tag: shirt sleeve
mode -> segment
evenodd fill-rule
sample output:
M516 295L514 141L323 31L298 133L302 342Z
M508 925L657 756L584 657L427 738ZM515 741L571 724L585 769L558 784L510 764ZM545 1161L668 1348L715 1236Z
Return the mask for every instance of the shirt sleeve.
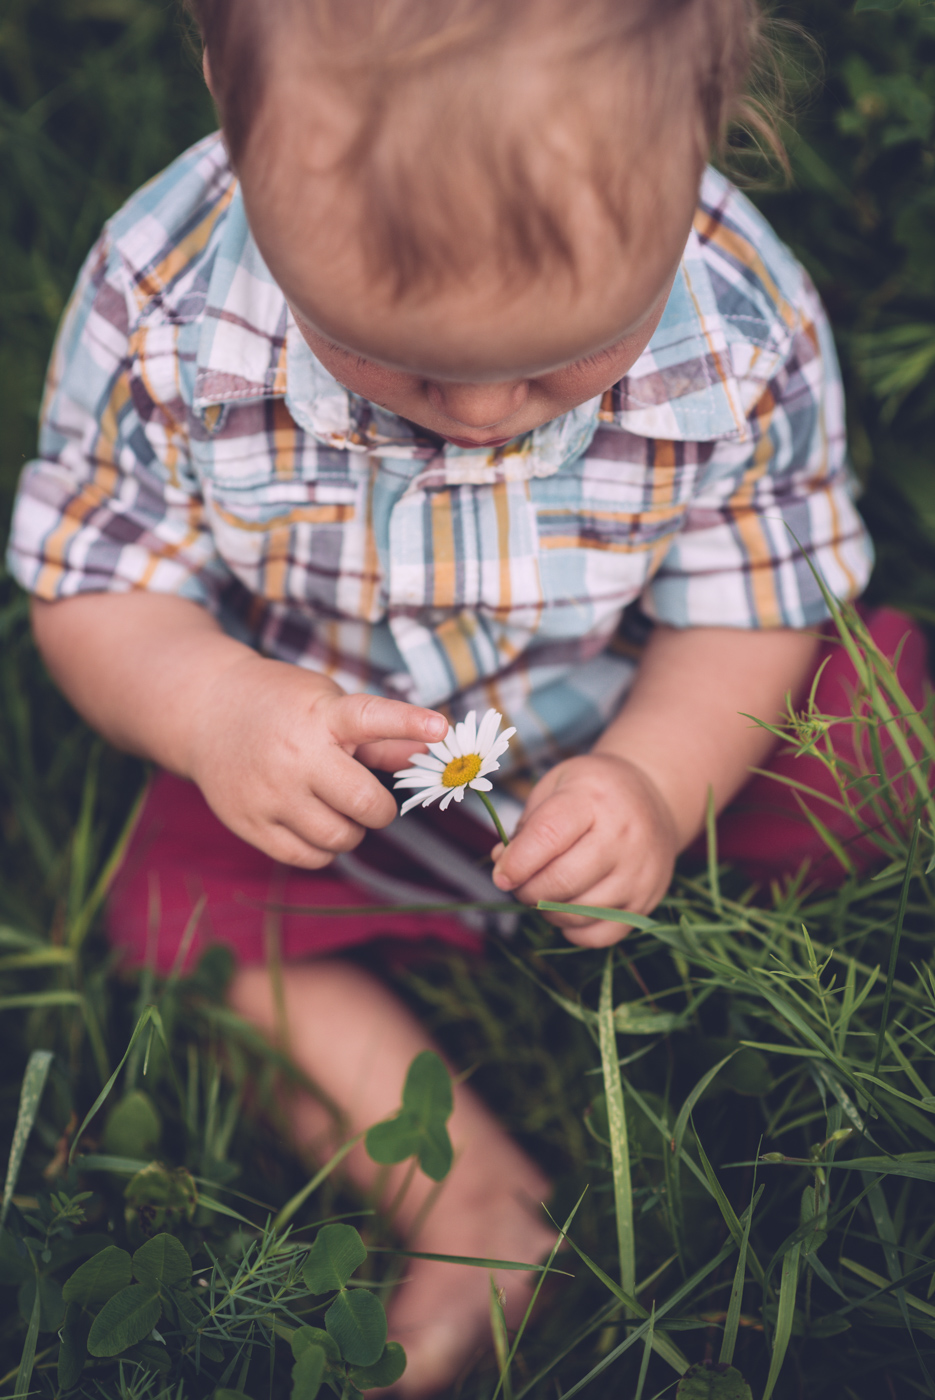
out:
M204 524L202 497L189 463L187 409L171 386L178 385L173 326L144 320L124 260L111 248L106 230L86 260L60 328L49 370L40 422L39 456L23 470L14 510L8 554L9 569L24 588L47 601L87 592L141 589L178 594L218 611L222 591L231 579Z
M869 534L855 506L856 484L847 461L843 392L832 334L817 294L807 279L800 322L790 339L789 352L749 412L746 440L726 439L713 444L710 458L699 470L698 483L682 525L642 597L643 609L654 619L672 626L732 626L744 628L810 627L830 616L816 574L837 600L852 599L864 591L874 560Z

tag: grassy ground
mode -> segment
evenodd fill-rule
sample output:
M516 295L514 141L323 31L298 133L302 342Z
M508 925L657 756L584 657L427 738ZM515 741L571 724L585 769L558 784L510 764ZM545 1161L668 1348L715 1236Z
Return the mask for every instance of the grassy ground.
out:
M515 948L494 948L482 966L451 959L389 974L559 1183L553 1211L564 1220L586 1187L570 1236L606 1277L573 1254L572 1278L555 1278L504 1379L505 1400L565 1394L588 1377L589 1394L649 1397L671 1391L684 1358L733 1361L759 1398L935 1395L932 1215L935 996L929 949L935 902L925 836L907 864L917 801L903 793L877 812L887 869L879 880L850 877L835 896L787 890L758 903L730 871L681 875L652 929L632 938L611 958L569 951L532 920ZM113 1397L240 1390L257 1399L292 1386L291 1330L322 1318L300 1275L314 1222L359 1208L330 1176L293 1217L302 1232L284 1243L263 1227L305 1183L307 1170L280 1148L275 1125L251 1110L288 1071L224 1012L222 959L168 988L114 986L96 923L100 874L142 777L139 766L99 747L47 683L27 637L23 599L5 582L0 613L0 1142L11 1139L31 1053L55 1050L7 1217L27 1253L0 1244L0 1391ZM935 410L935 235L932 231L935 12L916 3L857 14L837 0L800 0L784 12L818 34L827 56L827 80L790 137L797 186L757 197L814 273L835 320L850 393L852 440L880 553L874 593L935 621L935 483L928 446ZM140 182L213 124L210 107L171 8L156 0L7 0L0 8L0 506L5 518L20 464L29 455L48 345L77 266L103 219ZM184 1325L169 1285L160 1326L167 1352L94 1360L78 1379L58 1372L63 1282L103 1242L131 1250L164 1229L181 1239L199 1271L219 1265L213 1304ZM65 1152L151 1001L158 1005L169 1051L148 1026L78 1150L112 1162L67 1164ZM368 1246L391 1243L387 1223L366 1215L357 1221ZM465 1395L493 1396L498 1372L487 1367L465 1382ZM652 1327L614 1289L634 1278ZM383 1279L390 1256L370 1254L360 1274ZM136 1180L128 1163L152 1160L166 1169ZM50 1191L91 1197L56 1212ZM205 1196L244 1216L242 1222L203 1204Z

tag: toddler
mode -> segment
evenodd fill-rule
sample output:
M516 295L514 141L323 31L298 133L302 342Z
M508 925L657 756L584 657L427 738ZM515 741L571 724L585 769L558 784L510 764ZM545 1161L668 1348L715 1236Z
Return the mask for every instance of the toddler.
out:
M33 596L35 636L52 673L82 714L112 742L159 764L137 865L155 874L173 839L207 891L212 933L238 948L232 1006L271 1035L277 1020L255 909L221 897L266 862L293 903L361 903L349 852L395 819L396 801L372 770L397 770L470 710L496 709L518 731L505 761L537 777L510 845L493 847L495 889L531 904L542 898L650 911L667 890L675 858L702 830L709 786L722 809L772 743L744 714L773 719L811 675L824 605L812 565L840 599L860 593L872 560L846 466L841 387L829 328L809 278L741 193L705 163L738 113L762 35L754 0L202 0L191 1L223 130L190 149L112 218L86 264L57 341L43 413L40 457L23 474L10 549L11 568ZM300 920L282 923L289 1050L356 1132L395 1109L408 1063L430 1043L422 1027L360 966L321 954L384 931L412 936L407 916ZM412 1249L538 1261L554 1238L538 1208L549 1184L464 1085L450 1124L458 1161L431 1211L424 1177L407 1194L397 1220ZM391 1332L409 1352L401 1391L414 1397L443 1389L476 1351L489 1327L485 1272L420 1261L392 1301ZM296 1141L322 1153L333 1125L316 1100L294 1103ZM171 961L183 921L166 867L156 962ZM571 942L599 948L621 937L620 924L556 916ZM638 664L619 633L624 609L637 601L654 625ZM141 899L111 913L111 936L141 954ZM347 1161L358 1186L372 1186L375 1170L360 1148ZM508 1310L515 1317L529 1294L507 1274ZM426 861L438 832L464 815L450 811L425 832ZM400 871L385 858L381 877L389 889Z

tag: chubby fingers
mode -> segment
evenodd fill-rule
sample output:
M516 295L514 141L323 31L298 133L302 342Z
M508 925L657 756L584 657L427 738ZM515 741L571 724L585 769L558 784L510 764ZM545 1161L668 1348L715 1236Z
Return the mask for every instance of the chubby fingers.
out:
M274 793L268 791L255 803L237 803L232 807L222 803L214 808L228 826L240 836L282 864L308 869L318 869L328 865L336 853L353 850L365 834L364 827L342 815L303 784L290 791L281 783Z
M393 772L401 769L408 765L410 760L414 754L427 752L427 746L411 740L395 740L389 739L359 746L355 752L355 759L369 768Z
M567 941L579 947L598 949L612 946L624 939L631 930L631 926L611 921L594 920L572 927L560 925ZM551 914L546 914L550 921L559 917Z
M514 838L496 860L493 872L494 883L502 890L522 892L522 897L531 897L539 881L534 879L567 853L588 833L594 822L594 812L586 803L563 801L554 793L528 812ZM593 884L595 876L589 878L587 872L580 871L573 887L580 890L583 884Z
M363 745L375 744L388 740L412 742L414 752L419 746L444 739L448 730L448 721L438 712L384 697L360 693L351 695L325 695L318 701L329 729L337 745L352 751Z
M362 762L366 754L400 745L408 755L447 733L448 721L435 712L383 697L359 694L350 696L326 695L318 702L320 715L333 742L322 745L313 757L313 791L332 811L333 816L346 818L359 828L379 828L387 825L396 817L396 801ZM337 829L324 844L331 850L348 849L360 839L360 833ZM288 826L303 838L307 833L290 820Z

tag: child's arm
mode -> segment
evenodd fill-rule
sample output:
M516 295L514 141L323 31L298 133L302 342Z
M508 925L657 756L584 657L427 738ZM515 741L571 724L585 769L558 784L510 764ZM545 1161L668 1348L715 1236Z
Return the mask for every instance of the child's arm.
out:
M33 601L33 624L38 645L54 678L89 723L116 744L197 782L214 811L233 831L281 862L308 868L325 866L335 852L356 847L366 828L384 827L396 816L396 801L358 759L390 769L405 763L416 745L445 737L448 722L439 714L398 701L369 695L347 695L329 678L263 657L225 634L204 607L173 595L135 592L123 594L89 593L53 603Z
M592 904L649 912L663 896L671 878L675 856L697 836L704 824L708 787L712 785L718 810L728 802L775 743L771 736L743 715L774 721L781 712L787 691L796 695L809 674L817 644L812 634L790 630L655 627L629 698L590 754L557 764L538 784L529 798L517 835L497 861L493 879L532 905L541 899ZM555 915L571 941L589 946L607 946L625 933L620 924Z

